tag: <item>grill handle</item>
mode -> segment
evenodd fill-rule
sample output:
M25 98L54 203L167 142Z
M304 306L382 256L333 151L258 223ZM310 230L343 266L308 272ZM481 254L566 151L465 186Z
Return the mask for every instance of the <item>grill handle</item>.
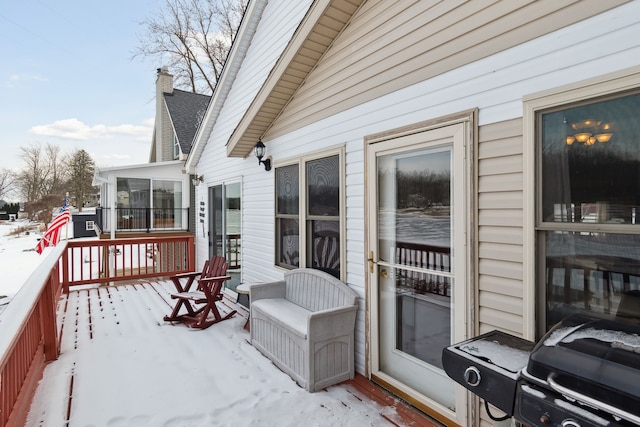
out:
M553 390L567 397L581 402L592 407L609 413L615 416L626 420L636 424L640 424L640 417L618 408L602 402L590 397L558 384L555 380L556 375L552 373L547 378L547 382Z

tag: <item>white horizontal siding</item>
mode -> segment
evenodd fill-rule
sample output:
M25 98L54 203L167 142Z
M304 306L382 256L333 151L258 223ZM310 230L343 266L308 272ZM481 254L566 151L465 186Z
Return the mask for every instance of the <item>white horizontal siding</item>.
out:
M268 148L275 160L305 153L347 141L347 174L346 178L347 212L347 280L350 286L359 291L364 288L366 266L364 250L364 193L366 178L364 172L364 136L378 133L479 106L481 142L478 151L479 221L478 237L482 250L493 249L486 254L478 253L479 301L487 301L480 286L488 281L496 283L485 291L510 297L511 311L501 311L499 306L479 307L479 330L498 328L522 335L522 313L513 313L513 307L522 307L522 295L514 295L513 287L523 286L522 248L523 228L522 195L523 188L521 98L530 92L556 86L555 75L566 67L572 68L574 78L587 77L582 69L563 62L546 60L544 54L555 56L558 49L564 50L564 56L575 45L559 43L554 33L510 50L514 56L501 53L371 101L268 141ZM616 40L625 32L615 25L614 9L606 18L596 17L559 32L584 35L595 23L608 24L608 29L599 29L607 41L597 42L603 46ZM526 57L527 69L538 69L537 60L546 67L552 62L557 68L536 79L536 88L523 85L520 76L509 71ZM635 54L627 50L625 61L607 65L608 70L640 63L640 47L635 47ZM358 335L364 330L364 312L358 312ZM638 6L622 6L617 14L627 17L630 7L639 12ZM360 373L365 365L364 353L358 352L357 365ZM640 13L630 31L640 36ZM356 337L359 351L364 345L364 332ZM483 126L494 122L499 129L486 128L483 140ZM531 43L535 44L538 55L531 57ZM595 59L604 53L591 52L591 57ZM500 291L500 284L510 284ZM591 46L590 38L583 43Z
M311 4L310 0L292 2L269 2L263 13L245 59L238 72L225 104L221 111L214 130L218 135L212 134L214 139L223 138L224 145L267 78L297 27ZM209 140L208 145L216 142Z
M356 370L365 374L365 275L365 194L364 137L450 114L479 107L481 131L478 155L479 220L477 237L479 241L478 271L479 333L498 328L519 334L523 331L522 316L517 309L522 306L523 270L521 256L522 234L522 171L518 169L523 151L521 132L522 99L524 95L634 65L640 64L640 2L634 2L513 48L354 107L274 138L265 138L267 153L276 162L343 144L346 148L346 262L347 282L361 297L356 327ZM243 67L197 168L199 174L203 174L208 186L243 177L243 280L248 281L280 280L284 271L274 266L273 171L265 172L255 158L226 158L225 144L259 85L256 75L266 71L259 64L261 50L267 50L270 42L259 29L247 58L248 67ZM208 253L207 240L199 230L197 234L199 264ZM273 2L274 9L270 11L271 1L264 16L274 25L276 12L284 2ZM206 200L205 186L198 187L197 201ZM249 71L254 63L258 66L254 75ZM496 133L482 135L483 129ZM494 130L484 126L494 124Z
M242 180L242 249L243 253L242 280L248 282L278 280L282 278L283 270L274 268L273 173L267 173L253 156L245 159L227 158L225 145L227 141L256 95L309 7L311 0L292 3L288 2L269 2L263 13L259 24L243 63L239 70L231 88L227 99L221 109L196 169L198 174L205 176L205 183L197 188L196 197L197 206L203 200L208 208L208 192L207 187ZM208 256L208 229L209 213L207 207L204 232L200 223L197 224L196 243L198 263L202 263Z
M277 135L382 95L446 73L450 70L463 69L465 65L545 33L585 19L620 3L608 2L563 0L511 1L478 0L473 2L454 1L442 2L425 1L403 2L366 2L326 54L289 104L285 113L286 117L272 131ZM455 92L461 99L477 90L475 79L484 87L493 76L494 68L479 73L470 73L460 76L460 90ZM487 106L496 107L500 99L487 100ZM510 76L510 81L519 78L517 74ZM527 69L527 76L536 72ZM494 80L489 86L502 83ZM532 50L525 53L530 59Z

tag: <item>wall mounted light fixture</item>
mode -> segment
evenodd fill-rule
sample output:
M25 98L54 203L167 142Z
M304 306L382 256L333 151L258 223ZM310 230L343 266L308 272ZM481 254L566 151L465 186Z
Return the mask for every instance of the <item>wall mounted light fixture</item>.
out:
M192 179L192 183L195 187L196 186L203 182L204 178L203 175L194 175Z
M265 154L266 148L260 138L257 144L256 144L254 149L255 153L255 155L259 161L259 164L264 164L266 172L271 170L271 160L268 158L264 160L262 160Z

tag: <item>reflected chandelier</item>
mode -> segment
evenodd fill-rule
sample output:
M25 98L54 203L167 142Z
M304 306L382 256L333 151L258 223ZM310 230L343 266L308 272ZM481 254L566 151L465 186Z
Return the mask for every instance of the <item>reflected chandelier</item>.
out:
M576 141L588 146L594 145L596 142L605 143L610 141L613 136L613 129L611 123L603 123L603 121L598 119L588 119L573 123L570 126L571 131L576 133L568 134L566 137L565 141L567 145L571 145ZM563 122L567 124L566 117Z

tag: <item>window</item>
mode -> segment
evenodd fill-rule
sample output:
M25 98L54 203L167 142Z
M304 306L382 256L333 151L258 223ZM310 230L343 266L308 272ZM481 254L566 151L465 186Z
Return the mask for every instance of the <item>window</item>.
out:
M140 178L125 178L117 177L117 215L118 219L117 230L167 229L182 229L186 222L186 214L183 216L182 197L182 181L159 180Z
M344 243L341 238L341 232L343 220L342 210L342 168L341 163L342 153L322 157L304 158L296 163L276 168L276 211L275 215L276 227L276 264L285 268L310 267L324 271L338 278L342 276L342 264Z
M179 159L181 151L179 143L179 141L176 135L174 133L173 140L173 159L175 160Z
M153 180L153 228L160 229L164 229L179 228L182 223L182 210L180 209L182 202L182 182L178 181L158 180Z
M94 221L88 220L85 223L86 231L91 231L95 230L95 225Z
M640 113L640 91L613 94L536 112L537 146L536 236L538 297L540 320L538 336L569 314L578 313L636 323L640 323L640 122L636 119Z

